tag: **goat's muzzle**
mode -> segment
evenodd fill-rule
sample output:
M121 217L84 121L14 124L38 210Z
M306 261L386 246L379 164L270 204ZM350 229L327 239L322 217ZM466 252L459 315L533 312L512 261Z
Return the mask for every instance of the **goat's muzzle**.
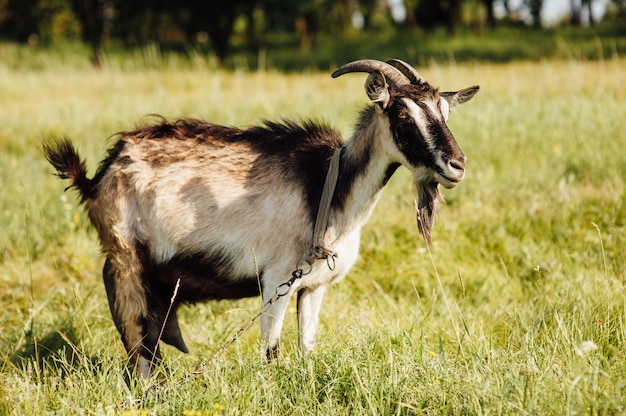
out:
M460 183L464 178L465 174L466 156L459 156L461 157L452 158L446 163L445 168L435 174L435 178L437 182L446 188L449 189L453 188Z

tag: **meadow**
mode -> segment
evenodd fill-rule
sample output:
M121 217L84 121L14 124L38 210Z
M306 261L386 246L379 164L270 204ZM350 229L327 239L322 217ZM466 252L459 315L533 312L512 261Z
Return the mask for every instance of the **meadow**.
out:
M41 139L48 135L67 135L74 140L93 174L114 133L153 120L149 115L196 117L227 125L248 126L263 119L310 118L328 122L349 136L359 110L368 102L363 90L364 75L355 74L332 80L328 72L222 71L199 58L189 65L170 60L160 65L112 66L96 69L55 61L53 65L29 68L0 64L0 414L163 415L257 415L364 414L379 415L500 414L609 415L626 413L626 75L624 59L607 57L593 62L577 59L532 62L427 64L418 69L432 83L447 91L479 83L481 90L474 99L451 114L449 126L468 159L466 180L448 192L433 232L434 245L430 252L417 231L409 174L401 168L392 179L362 236L360 260L345 280L327 292L322 312L319 344L310 358L298 353L294 303L288 311L279 359L264 365L258 355L258 324L216 359L210 356L260 309L260 299L214 302L182 308L179 318L191 354L164 347L165 362L151 381L140 383L131 377L125 354L109 312L101 277L102 262L95 232L66 183L57 179L41 154Z

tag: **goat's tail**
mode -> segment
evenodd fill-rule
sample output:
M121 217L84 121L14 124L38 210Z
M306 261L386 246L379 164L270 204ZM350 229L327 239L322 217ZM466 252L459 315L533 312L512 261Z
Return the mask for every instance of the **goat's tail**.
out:
M57 171L57 176L63 179L69 179L73 182L66 190L73 187L79 191L81 198L81 202L94 197L94 181L88 178L86 168L85 161L81 159L71 141L65 137L61 138L45 139L43 143L43 151L45 156L48 161Z

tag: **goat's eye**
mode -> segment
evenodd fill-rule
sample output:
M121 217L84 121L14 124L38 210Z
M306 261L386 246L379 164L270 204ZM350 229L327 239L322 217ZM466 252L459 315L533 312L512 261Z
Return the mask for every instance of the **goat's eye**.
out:
M399 119L403 119L404 120L409 118L409 115L405 113L400 113L398 116Z

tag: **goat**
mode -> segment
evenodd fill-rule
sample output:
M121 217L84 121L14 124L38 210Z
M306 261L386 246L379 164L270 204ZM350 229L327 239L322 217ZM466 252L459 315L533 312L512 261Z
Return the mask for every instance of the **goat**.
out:
M401 164L412 172L416 195L418 227L428 244L439 201L439 185L452 189L464 179L466 159L446 124L450 108L470 100L479 90L478 85L455 92L440 92L429 85L415 69L399 59L386 62L366 59L351 62L334 71L333 78L352 72L369 72L364 88L372 104L362 110L353 136L346 142L337 131L316 122L268 122L244 130L191 119L163 122L121 133L92 179L88 179L84 162L68 138L44 139L44 154L62 179L70 179L98 233L105 260L103 278L113 320L137 373L146 378L160 359L159 340L188 353L175 312L181 304L208 300L235 299L261 295L264 303L269 301L311 247L315 220L331 156L341 148L336 186L330 205L327 227L323 235L325 246L337 254L333 269L321 261L311 263L311 272L293 283L287 294L271 303L261 318L262 353L271 358L277 349L289 297L296 292L300 347L307 353L314 348L322 299L328 286L342 280L357 260L361 228L368 219L386 183ZM177 281L180 285L176 297L170 302Z

